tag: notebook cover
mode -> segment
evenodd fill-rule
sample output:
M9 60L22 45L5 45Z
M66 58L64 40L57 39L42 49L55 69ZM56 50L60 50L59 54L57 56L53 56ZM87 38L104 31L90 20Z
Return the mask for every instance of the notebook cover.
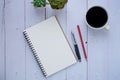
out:
M72 48L71 48L67 39L56 17L54 16L50 18L31 27L25 30L24 29L24 33L28 34L27 35L27 38L29 38L29 43L32 45L33 53L35 53L35 56L37 56L37 61L38 61L40 66L41 66L42 70L46 77L47 77L65 68L66 68L71 65L76 63L77 61L77 60L73 52Z

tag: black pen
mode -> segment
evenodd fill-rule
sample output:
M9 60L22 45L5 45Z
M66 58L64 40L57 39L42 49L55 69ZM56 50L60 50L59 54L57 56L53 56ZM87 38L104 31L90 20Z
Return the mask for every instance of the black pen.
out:
M71 31L72 38L73 44L74 42L74 47L76 54L77 57L80 62L81 62L81 58L78 46L76 42L76 40L74 35Z

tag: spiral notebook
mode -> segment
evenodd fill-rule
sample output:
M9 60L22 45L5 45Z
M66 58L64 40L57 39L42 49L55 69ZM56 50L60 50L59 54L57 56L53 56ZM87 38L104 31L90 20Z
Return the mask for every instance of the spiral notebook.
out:
M61 27L58 22L57 18L54 16L50 18L31 27L27 29L23 32L30 46L37 61L44 75L47 77L57 72L66 68L71 65L76 63L77 62L76 58L73 53L73 52Z

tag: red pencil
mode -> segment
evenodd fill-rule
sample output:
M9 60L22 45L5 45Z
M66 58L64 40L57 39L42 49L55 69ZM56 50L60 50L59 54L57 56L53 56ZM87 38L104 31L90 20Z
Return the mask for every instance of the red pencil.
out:
M84 55L84 56L87 62L87 56L84 44L82 37L82 33L81 32L80 27L81 26L77 25L77 28L81 42L82 47Z

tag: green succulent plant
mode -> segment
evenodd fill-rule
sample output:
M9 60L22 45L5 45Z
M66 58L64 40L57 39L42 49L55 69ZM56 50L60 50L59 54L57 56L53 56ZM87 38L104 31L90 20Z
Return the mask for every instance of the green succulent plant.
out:
M68 0L48 0L50 4L53 9L63 9Z
M33 3L35 7L45 7L47 5L45 4L49 4L44 0L35 0L31 3Z
M68 0L48 0L50 2L48 3L46 1L46 0L35 0L32 2L35 7L45 7L47 3L48 4L50 4L51 8L54 9L63 9Z

